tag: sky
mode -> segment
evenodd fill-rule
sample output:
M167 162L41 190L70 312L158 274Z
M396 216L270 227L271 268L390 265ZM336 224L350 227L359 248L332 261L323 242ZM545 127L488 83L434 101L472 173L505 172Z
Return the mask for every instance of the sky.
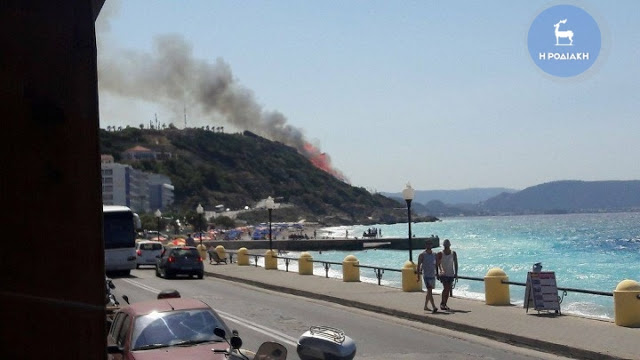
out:
M333 1L299 1L287 0L250 2L213 0L107 0L96 23L98 48L100 127L148 125L150 121L184 127L186 114L187 127L224 126L227 133L248 129L278 141L308 142L329 156L332 164L353 185L380 192L400 192L408 182L417 190L448 190L487 187L523 188L557 180L640 180L640 1ZM548 75L535 65L528 52L527 35L534 18L546 9L557 4L574 4L593 16L602 34L602 49L592 68L577 76L565 78Z

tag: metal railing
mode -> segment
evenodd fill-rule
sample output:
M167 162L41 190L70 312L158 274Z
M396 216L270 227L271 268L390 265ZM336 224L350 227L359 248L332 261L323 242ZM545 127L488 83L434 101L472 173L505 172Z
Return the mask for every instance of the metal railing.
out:
M613 297L613 292L607 292L565 287L557 287L558 290L563 292L559 301L561 303L568 292L582 293L585 294L607 296ZM354 267L369 269L373 269L375 275L377 280L377 284L381 285L382 278L385 271L392 272L403 272L399 269L387 268L383 267L354 264ZM342 263L322 260L306 260L315 263L320 263L325 271L325 277L328 278L328 272L332 265L338 265L342 266ZM275 256L276 259L283 259L285 263L285 271L289 272L289 265L291 261L301 261L297 258ZM477 277L463 276L458 275L458 279L484 282L484 278ZM526 287L526 283L501 280L501 282L504 284ZM264 258L265 254L247 254L254 258L254 266L258 268L258 258ZM230 263L233 263L233 256L234 252L228 252L230 261ZM638 299L640 299L640 295L636 295Z

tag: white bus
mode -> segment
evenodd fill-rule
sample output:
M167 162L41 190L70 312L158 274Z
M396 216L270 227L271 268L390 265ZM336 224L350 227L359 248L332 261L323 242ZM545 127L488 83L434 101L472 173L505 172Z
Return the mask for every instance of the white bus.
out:
M115 272L127 275L136 267L136 256L135 247L136 229L141 228L139 216L129 208L125 206L103 205L103 233L105 253L105 272Z

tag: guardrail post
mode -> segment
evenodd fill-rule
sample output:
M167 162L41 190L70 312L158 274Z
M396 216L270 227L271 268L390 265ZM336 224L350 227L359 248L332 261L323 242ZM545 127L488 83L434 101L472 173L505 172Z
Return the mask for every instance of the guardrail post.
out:
M358 259L353 255L348 255L343 261L342 265L343 267L343 282L360 282L360 271L359 267L353 265L359 265Z
M615 324L619 326L630 327L640 327L640 283L633 280L626 279L626 280L621 281L613 292L614 302L614 314Z
M509 285L502 282L504 281L508 282L508 277L502 269L496 267L489 270L484 278L485 292L485 301L487 305L510 305L510 298Z
M298 262L299 272L300 275L313 275L313 259L311 255L307 252L302 252L300 255Z
M379 285L381 285L381 280L384 273L384 269L380 268L375 268L374 271L375 272L378 284Z

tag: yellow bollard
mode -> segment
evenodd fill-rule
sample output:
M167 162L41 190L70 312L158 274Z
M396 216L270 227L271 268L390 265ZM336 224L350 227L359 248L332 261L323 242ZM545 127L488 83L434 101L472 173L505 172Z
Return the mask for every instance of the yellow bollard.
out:
M215 249L216 252L220 258L221 259L225 259L227 258L225 248L221 245L217 245Z
M206 261L207 261L207 250L206 246L201 243L196 246L196 247L203 262Z
M343 261L342 266L343 264L343 282L360 282L360 268L353 265L359 265L359 261L356 257L352 255L348 255Z
M411 261L405 261L402 271L402 290L405 292L422 292L422 282L421 277L417 275L417 269L416 264Z
M619 326L630 327L636 328L640 326L640 283L633 280L626 279L619 283L613 293L614 301L614 314L615 324Z
M267 250L265 254L264 261L265 266L263 267L267 270L271 270L273 269L277 270L277 263L276 252L272 250Z
M508 284L503 284L502 281L508 281L508 277L502 269L498 268L491 268L484 277L485 293L485 300L487 305L510 305L510 292Z
M300 254L300 255L298 263L299 270L299 274L302 275L313 275L313 259L311 255L307 252L304 252Z
M238 250L237 255L237 264L240 266L246 266L250 265L249 257L248 253L248 249L244 247L243 247Z

